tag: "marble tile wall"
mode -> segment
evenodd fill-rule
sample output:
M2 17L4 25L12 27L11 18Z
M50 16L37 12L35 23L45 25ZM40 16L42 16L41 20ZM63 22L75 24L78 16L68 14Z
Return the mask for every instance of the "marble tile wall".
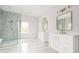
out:
M0 10L0 39L2 36L2 26L3 24L2 25L3 21L2 23L3 16L3 12L4 11Z
M18 16L19 18L19 14L14 13L0 10L0 39L4 39L2 41L2 43L9 42L15 40L17 40L18 36L18 18L19 20ZM16 43L17 43L17 42L16 41Z

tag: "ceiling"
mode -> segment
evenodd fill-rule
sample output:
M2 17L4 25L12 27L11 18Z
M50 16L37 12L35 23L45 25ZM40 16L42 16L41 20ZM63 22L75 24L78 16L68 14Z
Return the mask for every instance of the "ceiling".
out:
M14 12L19 13L30 16L38 17L44 13L49 9L52 8L52 5L1 5L0 8L4 10Z

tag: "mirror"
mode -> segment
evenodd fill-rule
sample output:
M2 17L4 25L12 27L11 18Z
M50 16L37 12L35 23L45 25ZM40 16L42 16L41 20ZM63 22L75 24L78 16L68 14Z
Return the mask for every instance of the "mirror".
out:
M65 32L65 31L69 31L72 30L72 15L71 11L61 14L60 13L57 17L57 30Z
M44 18L42 21L42 26L43 32L48 32L48 23L47 18Z

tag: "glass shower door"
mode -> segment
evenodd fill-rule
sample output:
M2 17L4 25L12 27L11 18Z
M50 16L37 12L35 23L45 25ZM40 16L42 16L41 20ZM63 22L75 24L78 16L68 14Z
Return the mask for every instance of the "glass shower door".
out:
M2 48L3 52L9 52L10 49L11 50L13 48L17 48L18 40L18 14L10 12L0 10L0 52ZM8 51L3 51L6 50ZM11 52L12 51L10 51L10 52Z

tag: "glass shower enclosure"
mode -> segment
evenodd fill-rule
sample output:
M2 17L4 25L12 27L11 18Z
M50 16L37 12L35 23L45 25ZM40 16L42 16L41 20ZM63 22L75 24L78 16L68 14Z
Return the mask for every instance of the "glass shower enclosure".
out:
M17 21L21 18L19 18L19 14L14 13L6 11L0 10L0 51L4 50L3 52L7 52L9 51L4 51L11 48L17 47L18 41L18 31L19 33L18 29L18 25L19 21Z

